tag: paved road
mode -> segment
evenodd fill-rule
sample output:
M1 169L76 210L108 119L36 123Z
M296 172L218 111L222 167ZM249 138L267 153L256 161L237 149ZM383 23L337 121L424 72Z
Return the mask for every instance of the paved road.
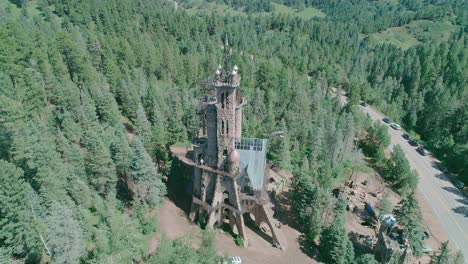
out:
M463 195L459 189L455 188L448 178L440 171L434 168L434 164L438 162L436 159L429 156L422 156L401 136L404 132L388 127L391 140L390 149L396 145L400 145L405 153L408 160L412 168L417 171L419 178L418 190L429 205L448 236L453 246L462 251L465 258L465 263L468 263L468 199ZM384 115L369 106L365 107L360 106L363 112L367 113L373 120L383 123L382 119ZM342 96L341 101L347 101Z

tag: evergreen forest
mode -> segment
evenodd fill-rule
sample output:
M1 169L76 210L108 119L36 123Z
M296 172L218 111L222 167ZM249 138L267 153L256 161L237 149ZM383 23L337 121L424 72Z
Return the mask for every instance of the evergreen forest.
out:
M330 263L375 263L373 257L355 252L344 228L346 207L342 198L334 200L331 193L334 184L344 182L344 172L358 166L363 153L374 160L377 167L386 172L386 178L401 195L408 211L399 213L419 231L421 214L413 195L418 181L398 147L387 158L382 150L389 145L388 135L356 109L361 99L377 107L417 137L461 180L468 183L468 2L456 0L180 0L93 0L0 0L0 263L219 263L213 234L204 230L200 249L194 249L182 239L172 241L163 235L156 253L147 254L150 237L159 232L156 220L158 209L167 193L166 180L174 175L177 165L169 153L169 145L189 143L200 121L194 110L208 90L207 84L223 57L222 45L226 34L232 47L232 61L237 64L242 77L241 92L249 101L244 110L243 136L266 138L275 130L285 131L285 138L273 140L268 156L273 164L294 172L293 209L307 239L313 241L320 237L321 262ZM401 46L381 36L397 32L414 40ZM346 91L349 97L349 104L343 107L334 95L337 88ZM230 12L214 12L193 8L204 4L219 5ZM297 12L320 10L326 15L306 19ZM418 237L412 237L415 255L422 254ZM434 34L435 26L450 25L443 35ZM452 258L446 251L433 259ZM280 6L294 12L276 12Z

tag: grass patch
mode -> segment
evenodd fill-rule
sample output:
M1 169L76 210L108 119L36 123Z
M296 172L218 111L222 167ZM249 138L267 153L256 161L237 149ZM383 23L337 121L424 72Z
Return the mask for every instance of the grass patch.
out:
M316 17L322 18L326 16L326 14L320 10L315 8L306 8L300 11L294 10L294 9L287 6L275 3L273 3L274 10L273 13L286 14L295 15L302 18L307 20Z
M457 27L447 21L416 20L404 26L390 28L378 33L374 33L369 35L370 44L376 45L384 43L390 43L403 49L407 49L418 44L434 41L435 42L440 42L447 41Z
M183 141L185 142L180 141L178 143L177 141L174 145L173 143L173 146L178 147L191 147L192 145L193 144L189 141Z
M224 4L213 2L202 2L200 3L191 4L193 5L189 8L186 8L187 13L194 15L208 13L215 13L219 15L228 15L232 16L245 15L247 14L241 10L237 10Z
M414 36L409 33L405 31L403 27L397 27L395 28L391 28L379 33L374 33L369 36L370 43L375 45L379 44L388 43L394 45L403 49L407 49L415 45L419 44L419 42Z
M211 13L215 13L219 15L229 15L231 16L246 15L248 14L241 9L235 9L227 5L216 2L212 2L194 1L188 6L183 7L188 13L193 15ZM296 10L287 6L275 3L272 3L274 10L273 12L264 12L254 13L254 15L282 14L287 14L300 17L307 20L316 17L322 18L326 16L326 14L320 10L315 8L306 8L302 10Z

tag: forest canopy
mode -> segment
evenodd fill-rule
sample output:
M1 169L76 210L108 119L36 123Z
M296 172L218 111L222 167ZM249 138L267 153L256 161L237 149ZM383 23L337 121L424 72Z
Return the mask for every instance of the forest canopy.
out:
M227 34L233 48L233 58L242 76L242 92L249 101L244 114L243 134L253 137L266 137L273 131L281 129L287 132L284 139L273 141L269 157L273 163L301 173L296 188L308 191L298 195L312 201L321 198L340 176L339 172L355 154L356 117L351 108L343 108L332 95L332 88L341 88L377 106L410 131L417 133L451 170L468 183L468 113L467 4L462 1L406 0L396 3L392 1L342 0L215 1L247 13L240 15L220 15L213 13L189 13L184 0L179 7L172 1L140 0L58 1L0 0L0 209L0 259L20 259L36 264L45 254L57 263L107 263L117 256L125 263L143 260L156 262L171 253L176 255L189 249L181 241L163 241L164 246L172 249L148 258L148 240L158 229L149 211L159 206L167 190L162 178L170 173L169 145L190 140L199 121L193 110L207 89L203 84L213 73L222 58L222 38ZM455 28L448 38L421 42L406 49L387 43L371 44L367 35L420 20L449 21ZM322 10L327 16L308 20L294 15L272 13L275 3L295 9L314 8ZM312 237L324 229L334 244L332 234L343 234L342 222L338 221L333 227L305 226ZM210 262L214 251L201 252L191 250L192 255L210 255ZM211 248L212 240L207 233L205 241ZM296 211L303 213L299 204Z

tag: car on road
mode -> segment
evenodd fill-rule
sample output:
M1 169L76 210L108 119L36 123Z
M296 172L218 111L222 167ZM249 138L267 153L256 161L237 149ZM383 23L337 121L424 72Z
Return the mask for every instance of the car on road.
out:
M389 124L393 121L389 118L386 117L382 119L383 121L384 122L388 124Z
M416 150L417 152L423 156L426 156L428 154L427 150L426 150L421 146L419 146Z
M415 146L415 147L419 146L419 142L415 140L412 139L408 141L410 145Z
M400 130L401 128L402 127L398 124L394 123L389 126L396 130Z
M402 133L402 137L407 140L410 140L411 138L408 134L404 133L403 135Z
M360 104L361 106L366 107L369 105L365 102L363 100Z

